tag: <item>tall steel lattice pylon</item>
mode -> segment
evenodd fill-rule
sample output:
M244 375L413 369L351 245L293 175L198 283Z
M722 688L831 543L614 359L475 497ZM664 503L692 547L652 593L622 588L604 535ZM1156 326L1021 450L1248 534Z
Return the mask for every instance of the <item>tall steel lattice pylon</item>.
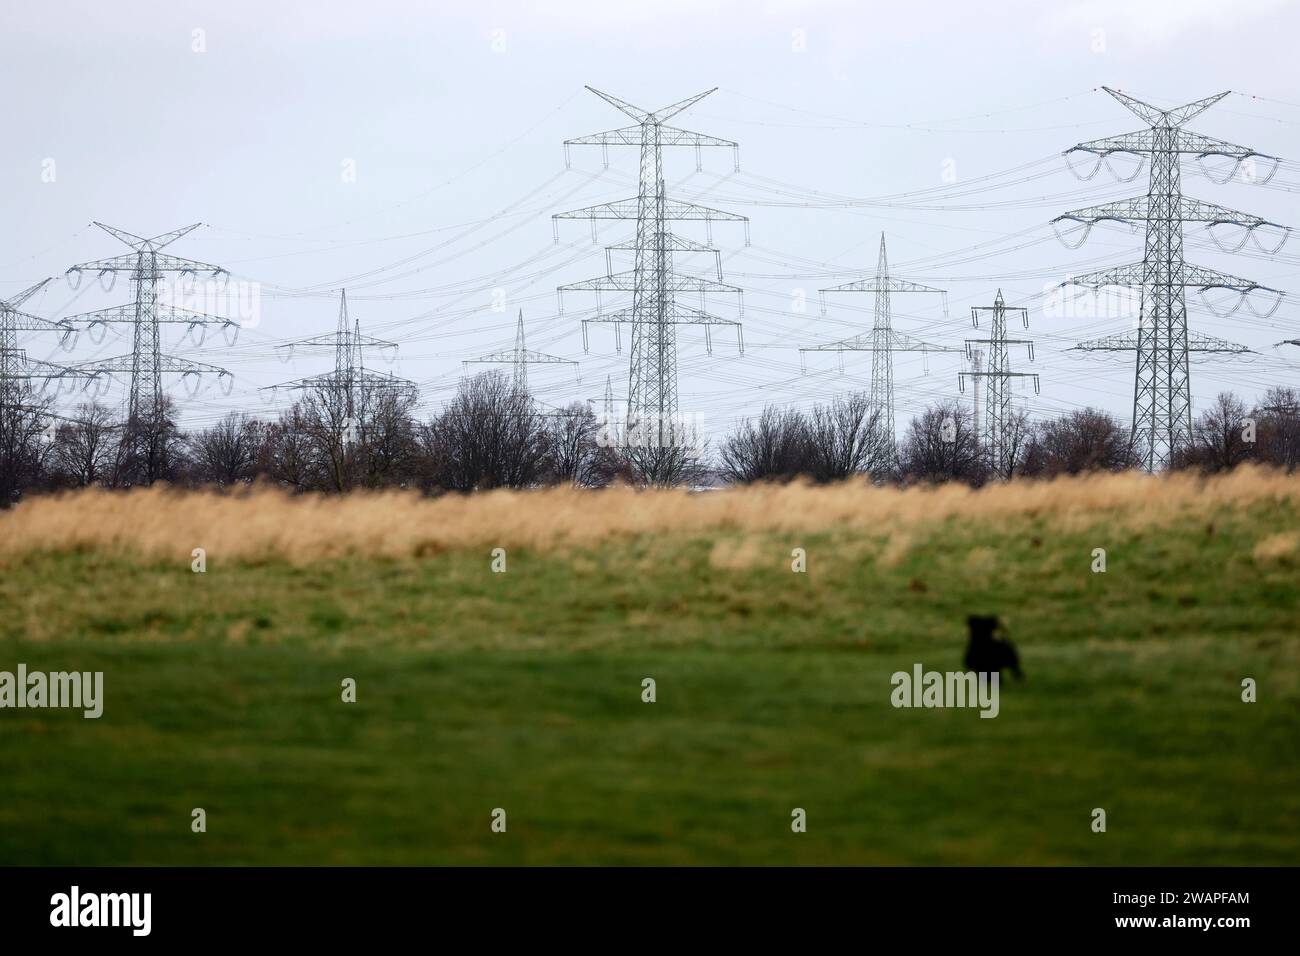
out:
M646 450L677 449L691 439L679 417L676 326L703 324L711 351L710 325L739 326L739 322L711 315L704 309L707 292L735 293L743 311L739 288L721 282L720 260L717 280L681 274L674 269L674 255L688 253L718 253L707 245L672 234L667 223L682 220L704 221L709 229L714 221L749 222L742 216L668 198L665 192L662 151L664 146L695 146L698 166L702 146L739 148L734 142L665 125L666 121L714 91L710 90L651 113L588 86L596 95L636 121L635 125L569 140L565 142L566 154L570 145L633 146L640 147L639 186L637 197L558 214L555 219L591 219L597 219L636 220L635 240L610 247L634 252L633 271L618 273L560 287L560 311L565 291L632 292L632 308L589 320L633 327L627 412L621 439L624 444ZM701 305L697 310L678 303L677 293L699 292Z
M211 325L220 327L231 345L238 335L238 324L230 319L159 304L159 285L165 275L190 276L205 272L214 277L226 275L221 267L164 253L162 249L202 225L198 223L148 239L99 223L94 224L131 247L132 253L75 265L68 270L69 277L93 272L101 276L127 272L134 287L134 302L68 317L69 322L84 323L90 331L111 324L132 325L133 346L130 354L88 363L84 366L101 372L130 374L127 407L127 424L155 422L163 403L162 374L177 373L197 386L198 377L215 373L227 395L234 380L229 372L218 367L164 354L161 350L161 325L184 324L191 338Z
M1083 178L1091 178L1112 153L1127 153L1143 157L1151 164L1148 195L1068 212L1052 222L1072 221L1084 224L1084 236L1099 221L1114 221L1146 225L1144 261L1072 278L1062 285L1076 284L1096 290L1113 285L1140 289L1140 313L1136 335L1114 336L1078 344L1077 349L1088 351L1136 351L1136 361L1131 442L1137 458L1148 472L1167 468L1178 451L1192 442L1192 409L1188 354L1198 352L1241 353L1249 349L1208 336L1188 335L1186 288L1217 289L1239 293L1240 299L1229 315L1244 302L1257 316L1272 315L1282 295L1255 282L1184 262L1183 223L1200 222L1222 251L1238 251L1249 237L1262 252L1277 252L1286 238L1285 231L1276 246L1266 250L1256 231L1272 224L1261 218L1182 196L1180 183L1181 157L1188 154L1204 161L1232 160L1234 165L1223 180L1206 170L1212 181L1224 183L1246 171L1245 181L1267 182L1276 170L1277 158L1183 129L1185 124L1229 94L1225 92L1166 111L1115 90L1103 88L1150 127L1136 132L1080 144L1065 152L1095 154L1098 162ZM1241 228L1240 243L1230 250L1220 243L1214 229L1220 225ZM1266 313L1257 312L1248 295L1260 290L1276 293L1277 299ZM1263 178L1254 171L1257 160L1273 161L1273 168Z
M397 348L396 343L361 334L359 319L351 319L345 290L341 290L336 332L332 335L322 335L277 346L288 361L296 349L321 350L334 350L335 362L333 371L267 387L271 390L326 391L331 399L332 410L338 419L334 424L340 429L361 428L372 396L389 390L416 395L419 389L414 382L391 375L368 370L365 366L364 354L367 349L376 349L395 355Z
M1028 310L1021 308L1008 309L999 289L993 307L972 307L972 324L978 328L980 313L992 313L989 339L966 339L967 355L973 359L975 345L985 345L988 361L984 370L963 371L959 373L959 389L964 391L965 378L973 378L977 387L981 378L985 386L985 417L983 430L984 452L990 469L999 477L1009 477L1014 464L1014 449L1009 431L1011 424L1011 378L1032 378L1036 394L1041 390L1038 373L1024 373L1011 371L1009 345L1027 345L1029 360L1033 361L1033 341L1026 339L1008 339L1006 313L1015 312L1021 315L1024 327L1028 329Z
M892 324L891 294L905 292L926 292L939 294L942 299L945 317L947 313L946 291L890 276L884 233L881 234L876 274L873 279L864 279L821 290L824 314L824 294L828 292L875 292L873 326L871 332L824 345L800 348L801 364L806 353L834 351L841 354L847 351L868 351L872 353L872 367L870 389L870 409L880 423L883 433L876 460L869 463L871 471L892 470L897 463L896 418L893 355L898 352L917 352L927 355L931 352L958 352L957 348L932 344L894 330Z
M511 349L500 350L474 359L464 360L462 364L510 364L512 368L514 390L524 395L529 395L527 368L529 364L569 364L578 369L578 362L571 360L527 349L525 339L522 309L518 313L515 347ZM577 379L580 381L580 370Z

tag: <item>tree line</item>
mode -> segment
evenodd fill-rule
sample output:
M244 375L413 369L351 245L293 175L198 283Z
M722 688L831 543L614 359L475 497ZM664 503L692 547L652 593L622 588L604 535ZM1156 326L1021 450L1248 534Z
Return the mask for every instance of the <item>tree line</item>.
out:
M447 406L426 420L417 419L415 390L321 383L272 420L232 412L209 427L184 432L170 400L129 422L102 404L85 404L62 417L30 390L8 392L0 409L0 504L8 506L28 494L84 487L127 488L161 482L183 487L236 487L260 480L302 493L400 487L436 493L561 485L597 488L613 483L689 485L804 479L824 483L860 475L877 482L905 483L959 481L976 485L995 479L1124 470L1135 466L1127 425L1091 407L1037 422L1015 413L1006 427L1006 468L994 474L970 408L955 401L939 402L912 418L895 448L865 393L848 394L807 410L770 406L744 420L711 449L621 447L615 429L582 403L546 412L503 373L492 370L463 380ZM1277 386L1252 406L1225 392L1195 420L1193 441L1175 454L1175 467L1217 472L1250 460L1294 470L1300 460L1300 393Z
M825 482L863 471L876 481L906 483L960 481L976 485L995 479L1050 477L1097 471L1122 471L1140 466L1131 446L1129 426L1104 411L1084 407L1047 420L1032 421L1025 412L1014 412L1004 426L1005 464L998 470L991 465L986 437L979 435L971 408L952 399L934 404L910 420L894 455L889 453L885 437L864 396L857 395L808 412L770 406L744 422L723 441L719 453L720 475L729 482L780 481L803 477ZM1251 407L1235 394L1223 392L1193 422L1191 441L1173 455L1173 468L1218 472L1252 461L1294 471L1300 461L1300 393L1290 387L1273 387Z

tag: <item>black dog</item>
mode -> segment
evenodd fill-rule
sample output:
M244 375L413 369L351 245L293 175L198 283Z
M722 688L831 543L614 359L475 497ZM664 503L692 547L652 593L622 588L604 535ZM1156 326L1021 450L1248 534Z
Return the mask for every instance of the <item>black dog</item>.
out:
M977 673L1000 673L1003 668L1009 669L1018 680L1022 678L1017 652L1013 644L1007 639L993 636L1002 628L997 616L968 616L969 641L965 655L964 662L966 668Z

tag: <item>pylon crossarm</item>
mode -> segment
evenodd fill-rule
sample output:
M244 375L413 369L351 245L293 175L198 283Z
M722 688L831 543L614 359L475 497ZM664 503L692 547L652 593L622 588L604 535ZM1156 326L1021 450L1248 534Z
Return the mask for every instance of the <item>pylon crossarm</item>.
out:
M56 331L65 336L75 333L75 328L67 319L51 320L10 308L5 308L1 310L0 324L7 329L17 331Z
M364 369L352 369L342 376L333 371L264 387L260 390L306 390L324 387L345 388L350 385L371 388L418 389L417 383L388 374L379 373Z
M65 322L81 324L88 328L111 324L134 323L137 319L137 306L133 303L67 316ZM168 324L184 324L190 326L211 324L229 327L239 324L232 319L188 310L163 306L158 308L151 321Z
M599 204L553 215L552 219L590 219L613 220L637 219L640 211L639 201L636 197L607 203ZM748 222L748 218L737 214L676 200L667 200L664 204L664 220L675 220Z
M687 130L660 125L660 144L666 146L727 147L737 149L738 143L719 137Z
M1128 133L1083 142L1071 147L1062 153L1068 164L1072 166L1070 154L1085 153L1102 157L1117 152L1124 152L1136 154L1144 154L1152 152L1156 147L1154 135L1150 129L1145 129ZM1091 175L1082 178L1091 178Z
M159 253L148 254L147 267L148 272L168 272L197 274L201 272L215 276L226 275L226 270L216 265ZM140 254L126 254L120 256L78 264L69 268L66 273L135 271L140 265Z
M1180 127L1230 94L1232 91L1225 91L1164 112L1172 125Z
M637 125L597 133L565 140L563 145L567 147L573 145L640 145L643 131L641 125Z
M1177 218L1184 222L1199 222L1215 225L1232 224L1251 229L1267 225L1283 228L1280 224L1271 222L1255 215L1235 210L1216 204L1183 196L1180 200L1177 211Z
M1226 91L1168 110L1158 108L1121 91L1107 87L1101 88L1149 125L1153 127L1180 127L1228 95L1232 91Z
M129 246L137 250L147 246L148 240L125 231L99 222L94 222L93 224L108 234L113 236Z
M1112 221L1128 223L1144 222L1148 219L1149 198L1144 196L1084 208L1067 212L1050 220L1053 224L1066 220L1076 221L1090 226L1103 221Z
M907 334L891 330L889 342L891 351L951 353L960 352L964 349L954 347L934 344L923 341Z
M338 344L337 333L331 333L293 342L277 345L276 349L294 350L300 348L323 348L336 349ZM384 348L396 348L397 344L393 342L355 333L349 333L349 339L351 344L363 347Z
M1199 157L1206 156L1220 156L1238 159L1255 158L1281 161L1279 157L1261 153L1253 149L1199 133L1183 130L1179 134L1176 148L1178 152Z
M800 353L813 352L871 351L876 347L871 333L865 333L834 342L814 346L800 347Z
M203 223L196 223L147 239L135 235L115 227L110 226L96 221L94 225L138 251L158 250L200 227Z
M10 314L21 315L25 314L15 310L53 280L46 278L13 296L7 300L0 301L0 310Z
M474 359L462 360L463 364L495 364L521 362L532 364L577 364L576 360L571 360L530 350L517 351L512 349L507 349L485 355Z
M129 271L135 269L139 263L139 256L132 254L125 254L119 256L82 263L69 267L64 274L70 277L86 272L110 272Z
M1188 351L1194 353L1249 354L1255 354L1253 350L1243 345L1202 333L1193 332L1189 334Z
M887 277L883 279L871 278L866 278L839 285L818 290L822 292L870 292L877 291L900 292L919 292L942 293L946 290L940 289L904 280Z
M1205 267L1185 263L1181 274L1170 278L1170 284L1191 288L1211 289L1216 288L1246 293L1263 291L1281 294L1279 290L1268 287L1249 279L1242 278ZM1060 283L1059 287L1079 286L1096 290L1107 287L1140 287L1144 280L1144 264L1140 262L1105 269L1072 277Z
M1183 131L1179 135L1178 151L1193 156L1206 177L1215 183L1221 185L1235 180L1254 185L1267 185L1281 166L1282 158L1200 134ZM1217 170L1205 161L1226 159L1232 161L1230 165ZM1261 170L1257 161L1261 161L1268 168Z
M636 120L638 124L645 122L652 115L648 112L612 95L596 89L587 85L585 88L630 117Z
M216 366L164 354L159 356L158 366L160 371L165 372L189 374L214 373L227 376L231 374L226 370ZM83 371L116 373L121 372L131 372L135 364L135 358L131 353L105 359L101 359L69 367Z
M574 291L602 291L631 292L635 290L635 272L624 272L563 285L557 288L560 293ZM740 293L742 291L739 287L701 277L682 275L674 275L668 284L673 291Z
M558 286L556 290L560 293L575 291L595 291L632 292L635 287L635 272L622 272Z
M25 350L16 349L5 352L4 357L16 367L15 371L0 371L0 380L21 380L75 378L92 378L95 372L76 366L65 366L40 360L32 359L27 356Z
M668 232L665 236L665 246L667 251L674 252L709 253L718 254L718 250L710 245ZM635 236L606 246L607 250L634 251L637 247L637 242Z
M193 231L204 224L198 222L161 234L145 241L147 245L154 250L160 249Z
M677 325L741 325L738 321L721 317L696 309L674 303L671 309L667 311L663 319L664 324ZM590 318L583 321L598 324L630 324L636 321L632 309L625 309L615 312Z
M650 117L653 121L661 125L668 119L684 111L699 101L716 91L718 87L714 87L657 110Z
M1201 333L1188 333L1188 353L1246 354L1253 351L1245 346ZM1073 347L1070 351L1139 351L1139 336L1135 333L1124 333L1082 342Z

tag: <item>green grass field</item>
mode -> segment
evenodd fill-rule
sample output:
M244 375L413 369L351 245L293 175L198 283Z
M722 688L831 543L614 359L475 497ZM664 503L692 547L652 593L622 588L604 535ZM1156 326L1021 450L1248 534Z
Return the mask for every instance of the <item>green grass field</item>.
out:
M0 568L0 669L103 670L106 702L99 721L61 710L0 710L0 864L1294 864L1300 861L1300 557L1291 546L1259 542L1300 527L1293 504L1187 514L1166 528L1025 518L995 524L973 519L934 524L900 542L859 533L655 535L548 553L512 549L506 574L491 573L488 548L388 559L235 562L210 554L207 570L95 551L25 556ZM1004 686L998 718L981 720L975 710L893 709L889 676L899 669L960 670L966 613L1000 613L1018 645L1028 680ZM790 573L790 548L807 549L808 574ZM1242 678L1258 681L1258 703L1241 702ZM207 833L190 832L193 807L207 810ZM1107 549L1107 573L1090 572L1094 547ZM343 678L357 680L357 703L341 702ZM790 831L794 807L807 811L807 833ZM641 702L643 677L657 681L657 702ZM491 812L506 809L507 832L491 832ZM1095 807L1107 811L1107 833L1091 831Z

